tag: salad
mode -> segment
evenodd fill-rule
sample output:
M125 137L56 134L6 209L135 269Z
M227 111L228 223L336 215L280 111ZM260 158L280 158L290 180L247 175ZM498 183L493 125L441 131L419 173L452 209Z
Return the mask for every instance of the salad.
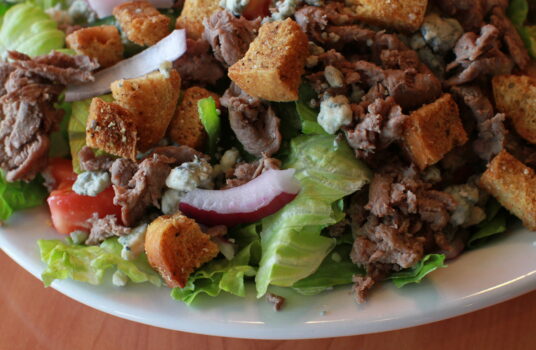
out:
M279 310L285 299L270 292L271 286L288 287L303 295L314 295L339 286L352 286L357 303L365 301L368 291L378 283L390 281L399 287L418 282L467 250L477 248L504 231L517 216L528 230L536 230L536 79L534 74L536 53L536 2L529 0L428 1L308 0L157 0L147 1L103 0L0 0L0 169L0 219L9 224L10 215L20 210L47 204L58 239L37 241L45 268L41 278L47 287L56 279L70 279L100 285L110 271L115 286L146 282L171 288L171 297L191 305L201 295L216 296L223 292L245 296L245 283L255 283L257 298L265 297Z

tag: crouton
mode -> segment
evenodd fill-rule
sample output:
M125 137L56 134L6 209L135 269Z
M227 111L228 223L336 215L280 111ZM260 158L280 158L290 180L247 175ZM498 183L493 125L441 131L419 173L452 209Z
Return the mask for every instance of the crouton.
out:
M218 95L200 87L191 87L184 91L183 97L168 128L168 134L171 140L179 144L188 146L198 150L202 148L205 143L207 135L204 126L201 121L198 110L198 101L203 98L212 97L215 101L217 106L219 106L219 97Z
M123 46L118 29L112 25L104 25L100 26L83 28L75 31L68 35L65 40L68 47L76 51L76 53L88 56L97 60L101 68L109 67L120 61L123 56Z
M185 287L188 280L189 275L202 265L211 260L218 254L219 250L217 245L210 240L210 236L202 232L198 224L192 219L186 217L179 212L173 215L167 215L161 216L156 219L148 226L145 241L145 250L150 265L160 273L166 284L170 287Z
M113 14L119 23L121 28L126 34L129 40L137 44L149 46L155 44L170 33L170 19L166 16L160 13L152 4L147 1L132 1L116 6L113 10Z
M132 79L115 81L111 85L112 95L118 104L132 112L138 132L138 149L144 151L156 144L164 137L169 124L174 114L180 92L181 79L178 73L172 69L167 76L159 72L154 72L142 77Z
M528 229L536 232L536 172L531 168L526 166L506 151L502 150L488 165L488 168L480 178L480 186L493 195L502 205L519 218Z
M88 146L100 149L106 152L117 156L134 160L136 159L136 154L137 132L132 113L124 108L115 103L110 103L106 102L100 98L93 98L91 102L86 127L86 142Z
M423 23L427 7L428 0L350 0L350 7L353 8L358 18L364 22L375 25L411 32L418 30Z
M211 16L211 15L222 8L219 6L220 0L185 0L181 15L177 18L175 27L178 29L185 29L188 37L192 39L198 39L202 37L204 30L203 20Z
M308 39L296 22L289 18L284 21L271 22L263 24L256 39L251 43L244 57L229 68L228 75L240 88L252 96L271 101L293 101L298 99L298 90L304 68L305 60L308 54Z
M463 127L459 114L458 106L450 94L445 94L432 103L424 106L412 113L406 121L404 133L403 137L405 146L412 160L420 169L424 169L428 166L434 164L440 160L450 151L457 146L463 145L468 139L467 135Z
M496 104L498 110L506 114L506 116L512 120L512 124L519 135L531 143L536 144L536 78L525 76L504 75L494 77L492 81L493 91Z

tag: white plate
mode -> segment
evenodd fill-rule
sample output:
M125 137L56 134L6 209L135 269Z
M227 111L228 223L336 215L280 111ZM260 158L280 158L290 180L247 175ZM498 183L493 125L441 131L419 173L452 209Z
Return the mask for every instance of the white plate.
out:
M341 288L312 297L304 297L287 290L277 290L279 294L287 297L286 307L280 312L274 312L271 305L262 299L257 301L251 288L246 299L225 295L215 298L204 297L195 307L188 307L171 299L167 288L156 288L151 285L130 285L122 289L111 285L93 286L68 280L54 282L53 287L62 293L86 305L122 318L163 328L212 335L247 338L282 339L317 338L353 335L399 329L452 317L494 304L536 289L536 233L519 228L483 248L465 253L461 258L449 263L449 267L435 272L425 281L418 285L411 285L399 290L388 283L375 290L366 305L356 305L349 287ZM44 270L38 255L36 240L40 238L59 238L58 234L48 227L48 214L43 208L15 215L0 231L0 247L18 263L36 277Z

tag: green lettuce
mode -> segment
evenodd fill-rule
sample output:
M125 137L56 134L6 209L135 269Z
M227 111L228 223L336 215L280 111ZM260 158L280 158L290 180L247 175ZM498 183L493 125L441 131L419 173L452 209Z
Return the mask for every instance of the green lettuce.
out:
M529 14L529 2L526 0L511 0L507 9L507 14L510 19L518 31L526 46L530 55L534 58L536 58L536 26L532 25L525 25Z
M174 288L171 293L171 298L190 304L200 295L205 294L213 297L219 295L222 290L237 296L245 297L245 288L244 281L245 277L253 277L256 273L256 268L253 266L258 263L260 254L260 242L255 223L254 224L240 230L235 234L231 234L231 237L236 240L239 247L238 253L234 256L232 260L220 259L214 260L203 267L190 276L186 286L183 288Z
M350 259L350 255L351 245L347 244L343 244L337 246L331 253L327 255L317 270L311 275L293 284L292 288L299 293L305 295L315 295L339 285L344 285L352 283L352 277L356 274L364 274L364 270L353 263Z
M132 261L125 260L121 258L122 245L117 240L117 236L106 240L99 246L87 246L72 244L59 240L39 240L38 243L41 259L47 266L45 270L41 275L43 283L48 286L56 279L65 279L69 278L79 281L97 285L102 283L105 272L110 269L113 271L120 271L126 275L132 282L136 283L149 282L157 286L161 286L161 280L159 274L152 269L148 263L145 255L141 254L136 260Z
M72 103L72 110L67 129L70 150L73 163L73 168L76 173L80 173L81 171L78 155L79 151L86 145L86 125L89 113L89 110L92 98L84 100L78 101ZM107 102L112 102L113 98L111 94L99 96L102 99Z
M66 157L70 155L69 148L68 128L70 117L71 117L72 107L71 103L65 102L55 106L55 108L64 110L64 115L60 125L60 130L53 132L50 136L50 142L49 157Z
M42 184L42 179L37 178L28 183L22 181L12 182L7 182L2 172L0 172L0 220L3 221L8 219L14 212L42 205L47 195L47 191Z
M508 214L506 211L496 200L493 199L488 202L486 209L486 219L477 225L476 226L477 230L472 234L467 243L468 247L473 248L477 246L488 238L506 231L507 218Z
M334 204L342 198L358 190L371 179L371 171L356 158L347 143L329 135L315 135L313 136L301 136L292 140L290 156L284 167L296 169L296 177L302 185L302 189L296 198L276 213L262 220L262 231L261 236L262 256L256 278L257 296L260 297L265 294L269 284L288 287L314 273L327 255L335 247L335 240L321 235L322 229L341 220L340 210L336 210Z
M217 144L220 137L220 131L221 127L219 111L217 110L215 100L211 97L206 98L198 100L198 112L202 123L207 133L208 137L207 148L210 154L214 155L216 151Z
M46 54L55 49L63 48L65 35L63 31L57 29L57 24L40 8L31 4L23 3L12 7L5 13L0 31L0 55L3 56L7 50L16 50L31 56Z
M407 269L391 274L390 278L398 289L408 284L413 283L418 283L428 274L439 268L447 267L444 263L445 258L445 254L427 254L421 261L411 268Z

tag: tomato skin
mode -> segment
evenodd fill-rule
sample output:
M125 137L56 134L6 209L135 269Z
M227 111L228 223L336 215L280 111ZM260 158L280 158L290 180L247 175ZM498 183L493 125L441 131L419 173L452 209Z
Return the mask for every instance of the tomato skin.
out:
M242 14L246 19L251 20L255 19L259 17L264 17L270 15L269 7L272 0L250 0L247 6L243 10Z
M93 213L98 213L99 218L109 215L116 215L121 224L121 207L113 204L114 191L112 185L94 197L80 195L74 192L70 186L61 185L58 189L51 192L47 200L51 213L51 217L53 225L57 231L64 234L68 234L76 230L89 231L89 225L86 221L92 217Z
M43 174L50 184L54 189L66 187L69 187L76 181L77 175L73 170L72 161L68 159L62 158L51 158L47 167L43 172Z

